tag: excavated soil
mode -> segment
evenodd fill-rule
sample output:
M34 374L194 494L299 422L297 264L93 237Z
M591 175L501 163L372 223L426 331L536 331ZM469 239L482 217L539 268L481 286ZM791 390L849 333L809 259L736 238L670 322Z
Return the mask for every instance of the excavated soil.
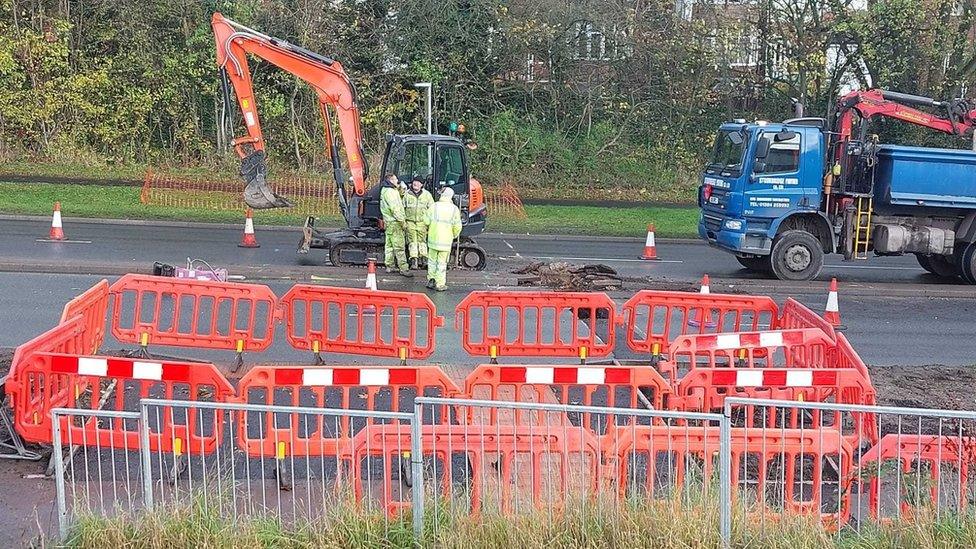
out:
M9 371L13 356L13 349L5 348L0 348L0 380L3 380L7 375Z
M958 410L971 410L976 408L976 367L965 367L938 365L925 365L923 366L877 366L869 367L872 383L877 393L878 403L882 405L921 408L932 408Z
M700 288L698 283L677 281L650 277L630 277L622 276L614 269L604 264L573 264L565 262L533 262L511 271L517 278L518 286L546 287L554 290L571 291L610 291L646 289L671 291L698 292ZM723 288L722 293L742 294L747 292L736 288Z

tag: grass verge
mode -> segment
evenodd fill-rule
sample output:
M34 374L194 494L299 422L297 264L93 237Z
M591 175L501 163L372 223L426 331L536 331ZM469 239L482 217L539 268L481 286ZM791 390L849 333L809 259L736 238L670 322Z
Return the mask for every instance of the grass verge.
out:
M719 548L716 507L706 511L687 509L668 504L630 504L605 508L591 507L552 514L543 511L515 517L483 516L479 520L459 512L439 514L435 525L430 513L421 539L414 538L409 518L390 520L340 505L311 520L288 526L269 518L228 520L199 504L141 515L137 519L81 517L64 545L79 548L123 547L132 548L163 548L174 547L221 548L415 547L564 548L654 547ZM732 548L804 549L846 547L863 549L897 547L927 548L976 547L976 523L972 517L937 517L934 512L915 516L912 523L892 523L882 527L863 525L859 533L848 529L835 534L824 530L816 519L792 517L764 523L737 518L733 523Z
M124 219L150 219L213 222L241 222L241 212L216 209L183 208L170 206L151 206L140 203L140 187L117 186L5 183L0 181L0 213L12 214L45 215L50 214L53 202L61 201L64 218L78 217ZM648 223L654 223L658 237L694 237L697 233L698 210L691 207L674 207L613 208L581 206L546 206L526 205L527 219L509 219L497 216L489 218L489 231L513 233L643 237ZM254 218L257 224L282 225L301 225L307 213L289 210L257 211ZM340 218L334 216L321 219L323 224L339 224Z

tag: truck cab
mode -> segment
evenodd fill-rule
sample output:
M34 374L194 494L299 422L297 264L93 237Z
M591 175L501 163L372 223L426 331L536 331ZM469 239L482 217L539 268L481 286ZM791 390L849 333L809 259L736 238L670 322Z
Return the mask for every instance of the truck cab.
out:
M752 271L773 271L779 278L798 280L810 279L819 274L823 264L823 254L832 252L835 247L834 233L828 220L821 212L825 158L825 142L822 119L800 119L781 123L735 121L721 125L717 134L710 159L705 167L698 193L700 212L699 235L710 244L734 254L741 264Z

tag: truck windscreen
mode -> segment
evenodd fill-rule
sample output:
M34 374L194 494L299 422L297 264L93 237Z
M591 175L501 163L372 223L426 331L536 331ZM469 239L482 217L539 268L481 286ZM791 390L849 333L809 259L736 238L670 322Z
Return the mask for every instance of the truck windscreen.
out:
M738 130L721 130L718 134L714 145L712 157L706 169L707 173L712 174L728 173L732 175L740 175L747 145L747 135Z

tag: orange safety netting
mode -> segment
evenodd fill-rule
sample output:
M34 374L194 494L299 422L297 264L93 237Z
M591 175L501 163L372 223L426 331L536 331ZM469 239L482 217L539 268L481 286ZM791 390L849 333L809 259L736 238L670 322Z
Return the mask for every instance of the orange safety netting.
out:
M213 210L239 211L245 208L242 197L243 182L236 179L175 175L146 170L140 200L142 205ZM275 191L292 201L294 211L319 216L340 216L333 184L325 179L308 176L289 175L275 178L273 187ZM510 184L484 186L484 195L490 216L509 219L523 219L528 218L517 190Z

